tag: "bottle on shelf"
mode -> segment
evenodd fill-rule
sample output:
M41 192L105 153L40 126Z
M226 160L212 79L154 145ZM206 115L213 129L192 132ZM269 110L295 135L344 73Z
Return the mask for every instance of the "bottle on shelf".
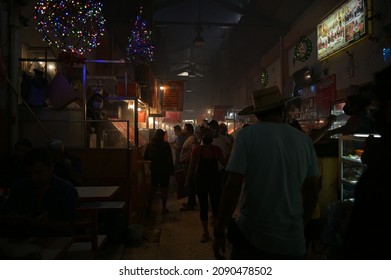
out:
M101 143L100 147L103 148L107 146L107 134L106 130L103 130L102 132Z
M89 147L92 148L97 148L97 134L95 132L95 128L93 127L91 127L91 131L89 141Z

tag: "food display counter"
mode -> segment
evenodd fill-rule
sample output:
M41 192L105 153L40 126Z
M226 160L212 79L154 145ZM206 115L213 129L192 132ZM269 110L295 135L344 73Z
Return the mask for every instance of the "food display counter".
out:
M367 135L360 136L348 135L344 135L339 137L339 173L340 195L340 200L342 201L349 200L353 201L354 195L355 186L362 173L365 168L365 164L363 164L361 160L361 156L364 151L365 142Z
M83 66L84 97L86 101L85 109L87 110L87 105L89 98L95 94L101 95L104 101L102 111L103 119L113 122L112 128L105 129L102 138L112 139L102 147L123 147L123 138L128 139L130 147L136 147L144 145L149 142L149 107L147 103L141 99L141 87L130 77L131 69L131 65L121 60L117 61L106 61L99 60L95 61L87 61ZM100 75L102 68L106 69L104 75Z

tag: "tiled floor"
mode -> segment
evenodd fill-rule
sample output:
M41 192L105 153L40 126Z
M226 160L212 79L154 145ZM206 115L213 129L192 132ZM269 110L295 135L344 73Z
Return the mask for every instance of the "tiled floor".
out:
M176 200L176 193L171 191L169 197L168 204L169 214L161 215L161 204L159 194L157 194L155 200L152 211L149 215L144 214L142 225L133 225L131 232L135 235L136 239L127 246L122 245L114 247L105 248L97 258L103 259L148 260L209 260L214 259L212 248L213 239L206 243L201 243L202 227L199 218L199 210L182 212L178 210L187 199ZM208 231L213 232L211 225ZM142 231L142 239L139 238Z

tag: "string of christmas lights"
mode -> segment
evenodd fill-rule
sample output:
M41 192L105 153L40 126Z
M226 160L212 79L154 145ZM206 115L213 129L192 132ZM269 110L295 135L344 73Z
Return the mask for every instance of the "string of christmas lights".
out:
M104 32L105 19L102 13L102 4L93 0L38 0L35 6L35 13L34 18L37 22L37 29L43 36L43 40L48 43L67 53L76 53L79 55L90 51L95 48L100 44L99 40L103 36Z
M312 43L310 39L304 36L301 36L294 49L294 55L296 60L302 62L303 62L309 59L311 55L312 51Z
M260 75L260 79L262 87L266 87L268 84L269 74L267 70L266 69L262 71Z
M140 7L139 15L137 16L132 29L131 30L130 37L128 38L127 57L128 61L137 62L149 63L153 61L154 51L154 46L152 43L151 35L151 31L149 30L147 25L147 21L142 19L142 7Z

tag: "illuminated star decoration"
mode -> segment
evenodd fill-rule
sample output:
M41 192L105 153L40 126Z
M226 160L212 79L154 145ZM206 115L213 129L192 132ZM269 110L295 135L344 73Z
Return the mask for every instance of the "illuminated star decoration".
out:
M104 30L105 20L102 13L102 4L93 0L38 0L35 6L35 13L34 18L37 22L37 29L43 36L43 40L61 50L62 52L82 54L90 51L98 46L100 38L103 36Z
M142 7L140 7L139 15L137 16L135 22L134 20L134 25L131 31L130 37L128 38L127 57L128 61L137 62L149 63L153 61L154 51L154 46L151 39L151 32L148 28L146 21L142 19Z

